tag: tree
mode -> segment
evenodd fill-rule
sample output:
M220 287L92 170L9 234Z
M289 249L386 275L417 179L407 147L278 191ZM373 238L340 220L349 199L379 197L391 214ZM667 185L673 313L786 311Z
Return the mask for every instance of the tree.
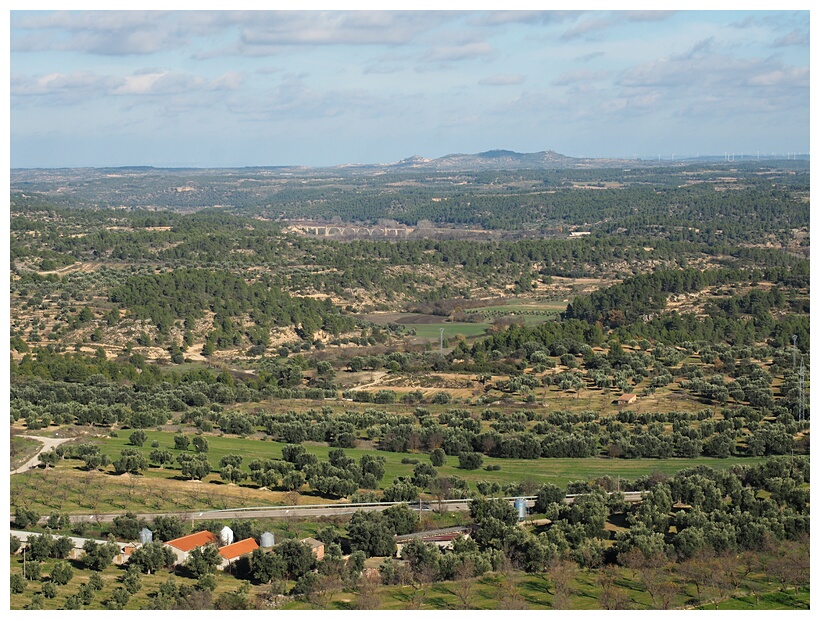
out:
M24 592L27 586L27 582L20 573L15 573L10 576L10 589L13 594L20 594Z
M91 590L98 591L102 590L104 585L102 579L99 574L95 572L96 573L92 573L87 583L88 586Z
M190 455L180 455L177 459L181 467L181 474L186 477L196 480L200 480L210 473L210 464L204 454L198 454L194 456ZM180 459L183 456L188 457Z
M430 454L431 464L436 467L440 467L446 464L446 455L444 451L440 448L435 448Z
M299 579L301 576L310 571L315 567L315 557L309 544L290 539L284 541L275 547L272 552L281 558L284 564L285 572L290 579Z
M375 456L370 454L366 454L361 457L359 465L360 465L362 476L371 475L377 483L383 478L385 471L385 465L386 461L384 457L380 456Z
M287 571L287 566L284 558L280 554L266 552L258 548L251 553L249 561L249 573L256 582L265 584L270 583L275 579L279 579L284 577Z
M545 513L552 504L563 504L565 493L561 488L548 482L540 487L536 495L536 499L534 509L535 513Z
M174 436L174 446L176 450L187 450L190 444L190 439L188 436L181 433L179 433Z
M377 609L381 604L381 598L379 594L379 578L375 575L367 575L359 579L357 588L358 596L355 603L355 609Z
M232 465L226 465L220 469L220 478L230 483L237 484L247 478L248 474L240 470L239 468Z
M74 547L74 543L71 538L62 536L56 539L53 545L51 554L53 558L63 559L67 558L69 554Z
M473 520L478 523L490 517L498 520L505 525L515 525L518 521L518 517L514 508L508 501L501 499L493 499L475 498L470 504L470 513Z
M58 530L70 527L70 520L68 515L62 513L56 512L52 512L49 516L47 523L47 527L53 530Z
M419 518L418 514L409 508L407 504L400 504L387 508L382 512L389 526L397 536L411 533L415 530L419 522Z
M32 536L28 539L27 546L27 553L29 558L36 561L41 561L51 557L52 547L55 539L49 534L44 534L39 536Z
M175 560L175 556L171 549L164 545L159 541L153 541L138 548L131 554L128 564L143 573L150 574L164 568L168 568L174 565Z
M21 544L21 540L17 537L11 534L10 541L10 552L13 556L20 549Z
M462 452L458 455L459 461L459 467L463 469L472 470L480 468L483 461L483 454L476 452Z
M145 526L145 520L137 518L136 513L128 512L124 515L120 515L114 518L113 522L112 533L119 538L132 541L138 539L140 530Z
M111 609L123 609L130 599L130 594L124 587L117 587L112 593L111 598L106 603L106 608Z
M198 547L192 550L189 554L185 566L194 576L198 578L205 574L213 573L221 563L222 559L216 546L209 544L202 547Z
M196 435L192 441L193 445L197 452L202 453L207 453L209 449L209 445L207 440L204 436Z
M147 438L145 432L141 430L136 430L130 434L129 438L129 442L133 445L140 447L144 444Z
M146 459L142 455L140 451L135 449L127 448L121 451L120 459L113 462L116 474L132 473L130 474L138 474L148 466Z
M173 462L174 458L172 453L168 450L153 449L149 454L149 458L152 463L158 463L162 468L165 464Z
M393 532L382 512L370 512L358 511L352 515L347 529L350 547L352 551L362 550L368 557L375 556L391 556L395 551L395 543L393 539Z
M402 547L401 557L408 562L411 569L415 574L424 568L434 569L437 574L439 562L441 554L437 546L431 543L425 543L419 538L415 538Z
M183 523L177 516L171 515L159 515L154 518L152 525L153 534L161 541L165 542L183 536L185 532L185 527Z
M130 563L125 574L122 578L123 587L132 595L137 593L142 588L142 582L139 569L135 566L130 566Z
M220 468L224 468L225 466L230 465L235 468L239 468L244 458L240 455L233 454L229 454L224 456L220 459L219 464Z
M50 579L53 582L58 585L65 585L73 578L74 574L73 570L67 562L62 561L56 563L51 570Z
M55 467L57 463L60 459L60 457L56 451L52 449L52 450L45 452L40 453L38 456L39 461L43 464L46 469L49 467Z
M36 525L39 520L40 516L37 512L19 506L16 508L14 521L17 526L22 529L26 529L31 525Z
M92 540L86 540L83 546L85 553L82 559L83 564L88 568L95 571L102 571L109 565L120 550L119 546L111 540L105 543L98 544Z

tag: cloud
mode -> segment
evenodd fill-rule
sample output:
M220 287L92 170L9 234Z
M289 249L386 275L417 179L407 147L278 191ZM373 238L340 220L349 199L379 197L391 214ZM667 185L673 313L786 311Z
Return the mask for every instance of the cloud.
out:
M599 81L608 77L610 72L604 71L592 71L585 69L580 69L578 70L564 72L554 80L553 79L552 85L557 86L564 86L576 83L588 83L594 81Z
M775 40L774 45L776 47L803 46L808 46L810 42L810 39L808 31L798 30L792 30L791 32Z
M229 111L240 116L245 120L256 121L267 121L275 119L288 118L302 119L343 116L348 114L361 115L371 118L380 116L387 106L367 92L360 90L334 90L321 92L307 86L299 76L287 76L281 83L261 96L255 97L248 96L234 97L228 102Z
M17 74L11 75L10 92L13 103L17 97L19 103L21 97L29 100L33 98L48 98L52 104L61 105L73 104L115 89L121 84L121 80L108 76L99 76L91 72L74 72L70 73L52 73L35 77Z
M169 96L233 91L239 89L243 82L243 77L237 72L227 72L213 79L183 73L151 69L144 69L123 77L100 75L90 72L54 73L38 76L13 75L11 82L11 94L13 102L21 103L24 99L29 102L36 99L38 103L46 105L67 105L91 101L110 96L123 97Z
M14 29L22 34L11 37L11 50L16 52L53 50L60 51L81 51L104 55L119 55L148 54L183 47L188 41L182 29L174 27L175 16L166 12L148 11L98 11L72 12L58 11L44 14L25 14L14 20Z
M565 41L587 37L593 33L608 30L624 22L655 22L669 19L677 11L613 11L609 12L591 12L583 15L576 25L566 30L560 38Z
M751 86L757 86L769 88L775 87L779 89L808 88L810 84L810 72L808 67L792 67L790 68L776 69L769 71L765 71L749 76L746 83Z
M192 52L195 57L205 59L221 54L226 55L234 54L255 56L278 53L280 46L323 45L400 45L409 43L422 34L439 27L443 23L460 16L459 12L431 11L169 11L57 11L13 15L11 49L17 52L52 50L63 51L77 51L105 55L126 55L147 54L182 48L194 44L196 38L226 35L227 42L219 47L209 43L208 50Z
M276 11L259 14L254 22L245 26L241 34L242 46L325 45L398 45L410 43L420 34L438 26L455 14L420 11Z
M423 55L422 60L426 62L447 62L469 60L477 58L491 56L496 54L496 50L488 42L467 42L459 44L434 47L430 49Z
M515 10L511 11L492 11L484 13L477 17L473 18L470 22L476 25L483 26L493 26L509 24L513 23L518 24L538 24L559 23L570 20L576 19L585 12L583 11L536 11Z
M580 21L574 26L564 31L560 38L564 41L585 37L591 33L599 31L608 30L620 21L607 13L603 16L589 17Z
M384 74L384 75L396 73L402 71L404 67L397 65L373 65L363 68L362 73L365 74Z
M653 22L664 21L675 15L679 11L671 10L637 10L633 11L621 11L617 14L621 16L627 21L634 22Z
M234 72L224 74L212 80L198 76L180 73L163 71L144 71L126 77L123 84L112 92L113 95L167 95L187 93L194 91L210 91L235 90L241 86L242 80L241 76Z
M494 74L496 75L489 76L478 81L478 85L495 86L505 86L522 84L526 80L526 76L519 74Z
M711 91L727 93L742 86L770 86L776 81L779 87L801 88L808 87L809 67L787 67L771 59L740 59L716 54L688 53L681 56L653 61L625 71L617 81L618 85L631 88L662 87L684 91L698 92Z
M605 56L605 53L601 51L595 51L597 52L592 52L581 56L576 59L582 62L588 62L588 61L603 57Z

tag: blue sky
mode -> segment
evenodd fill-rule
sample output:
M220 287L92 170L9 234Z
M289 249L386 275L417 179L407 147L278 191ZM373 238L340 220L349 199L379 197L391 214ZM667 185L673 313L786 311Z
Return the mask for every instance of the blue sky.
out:
M501 148L524 152L551 150L570 156L640 157L809 152L809 11L466 11L149 12L137 11L12 11L10 17L10 165L14 167L109 166L138 165L211 167L395 162L411 155L431 157Z

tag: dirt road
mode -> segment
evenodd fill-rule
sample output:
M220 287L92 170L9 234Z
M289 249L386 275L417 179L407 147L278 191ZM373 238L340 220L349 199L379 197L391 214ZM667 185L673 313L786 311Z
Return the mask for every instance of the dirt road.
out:
M58 438L34 436L26 435L26 437L36 440L42 443L43 445L40 449L31 459L15 470L12 471L12 474L18 473L22 473L39 465L38 457L42 452L47 451L57 446L74 438Z

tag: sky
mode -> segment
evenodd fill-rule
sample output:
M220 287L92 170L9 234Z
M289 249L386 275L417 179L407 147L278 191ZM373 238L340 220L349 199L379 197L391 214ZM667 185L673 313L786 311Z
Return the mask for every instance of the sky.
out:
M156 167L323 166L356 163L390 163L415 155L429 158L499 149L528 152L552 150L574 157L677 158L700 155L809 153L809 11L486 10L136 11L13 11L9 14L10 162L11 168L151 165ZM488 6L518 6L496 2Z

